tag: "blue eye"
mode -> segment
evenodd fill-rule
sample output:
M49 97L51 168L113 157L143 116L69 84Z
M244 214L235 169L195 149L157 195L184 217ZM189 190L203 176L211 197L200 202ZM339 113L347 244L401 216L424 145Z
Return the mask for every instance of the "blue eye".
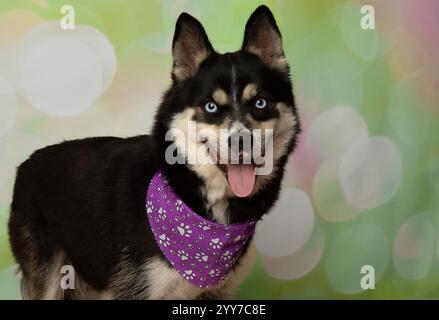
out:
M267 102L266 100L262 98L258 98L255 102L255 107L259 109L263 109L267 106Z
M210 101L206 103L204 107L207 112L211 113L215 113L218 109L217 105L212 101Z

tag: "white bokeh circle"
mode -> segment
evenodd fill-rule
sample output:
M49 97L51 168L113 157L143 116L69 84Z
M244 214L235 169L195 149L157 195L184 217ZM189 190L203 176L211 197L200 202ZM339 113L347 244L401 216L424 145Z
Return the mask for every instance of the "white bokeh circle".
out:
M86 110L102 92L103 85L102 78L102 65L94 51L82 41L66 37L54 37L35 46L23 56L19 68L21 82L26 96L30 103L38 109L48 114L58 116L70 116Z
M269 275L277 279L284 280L290 280L302 278L313 270L318 265L324 250L324 237L321 225L316 221L312 235L304 247L291 255L283 257L271 257L262 255L262 263L265 270Z
M262 221L257 224L255 235L255 246L263 255L273 257L282 257L290 255L302 248L309 239L313 229L315 220L313 208L310 200L306 193L298 189L288 188L284 188L281 192L280 198L271 212L263 217Z
M382 228L376 225L364 225L352 226L338 233L328 249L326 259L326 266L327 276L330 283L334 290L341 293L348 294L354 294L362 291L361 284L361 280L364 275L360 272L363 266L368 265L374 267L375 282L375 286L381 278L387 267L391 249L386 236Z
M1 137L10 130L13 126L16 120L18 111L18 102L15 89L13 83L2 75L0 75L0 110L1 114L0 119L0 137Z
M114 78L116 70L116 55L112 44L104 34L93 27L79 25L73 30L65 30L61 29L58 21L47 21L36 26L25 36L20 46L18 64L18 72L19 86L24 92L30 103L38 109L46 113L57 116L68 116L77 114L87 109L110 85Z
M393 142L388 137L373 137L357 141L342 157L340 168L340 183L346 199L351 206L358 209L367 209L379 206L390 200L395 194L399 188L402 180L403 168L401 156L399 151Z
M21 44L20 48L21 56L30 50L35 46L54 37L66 37L80 40L86 44L94 51L102 65L103 75L103 91L113 82L117 66L116 53L110 40L100 31L94 27L83 25L76 25L76 28L72 30L64 30L60 28L59 21L46 21L39 24L27 33Z
M116 55L115 51L112 44L104 34L98 30L92 27L88 26L80 26L75 29L75 37L76 37L83 41L94 50L98 57L102 65L103 90L106 90L111 84L114 78L116 71L117 66Z
M398 273L404 278L411 280L419 280L425 278L431 269L434 260L435 244L435 232L432 221L428 212L414 215L401 226L397 233L394 241L393 256L393 260Z
M331 222L344 222L352 219L362 212L361 210L354 208L346 201L339 181L340 157L332 157L325 161L318 169L314 178L312 187L313 199L318 215L325 220Z
M343 154L357 141L368 137L368 129L366 124L362 117L357 111L350 107L342 106L335 107L325 111L318 115L311 125L305 139L305 142L314 160L318 163L322 163L329 158L335 156Z

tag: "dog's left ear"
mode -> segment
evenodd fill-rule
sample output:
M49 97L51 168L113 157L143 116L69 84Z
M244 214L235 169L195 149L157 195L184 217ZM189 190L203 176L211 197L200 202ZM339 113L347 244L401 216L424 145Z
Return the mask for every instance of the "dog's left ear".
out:
M253 12L246 25L243 45L243 49L258 56L265 64L273 68L283 71L288 72L288 66L283 49L281 35L273 15L267 6L261 5Z
M213 48L202 25L197 19L186 13L182 13L177 20L175 30L172 47L173 61L173 69L172 73L174 78L178 81L184 80L193 76L198 70L200 65L208 56L214 52Z

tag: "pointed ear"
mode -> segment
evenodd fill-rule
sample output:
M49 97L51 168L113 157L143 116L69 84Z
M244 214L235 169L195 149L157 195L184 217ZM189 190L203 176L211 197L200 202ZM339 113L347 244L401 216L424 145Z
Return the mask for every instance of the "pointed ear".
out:
M243 45L243 49L258 56L266 65L283 71L288 72L288 65L284 55L281 36L272 13L266 6L262 5L257 8L250 17L246 25Z
M173 41L172 49L173 59L173 69L172 73L175 80L180 81L194 76L200 65L213 51L212 45L211 45L204 29L199 21L187 13L182 13L177 20Z

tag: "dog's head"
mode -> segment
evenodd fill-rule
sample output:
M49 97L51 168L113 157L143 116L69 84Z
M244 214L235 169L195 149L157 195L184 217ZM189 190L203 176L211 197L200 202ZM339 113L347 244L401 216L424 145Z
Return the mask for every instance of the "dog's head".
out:
M181 14L177 21L173 44L173 65L172 74L173 84L166 94L157 118L158 125L166 129L165 140L169 141L166 153L166 162L186 165L215 190L209 195L218 198L225 194L230 196L247 197L254 194L284 166L288 154L292 151L299 128L299 120L296 112L289 73L289 67L284 54L280 33L272 14L266 6L260 6L251 16L246 25L242 49L234 53L218 54L213 48L200 22L186 13Z

